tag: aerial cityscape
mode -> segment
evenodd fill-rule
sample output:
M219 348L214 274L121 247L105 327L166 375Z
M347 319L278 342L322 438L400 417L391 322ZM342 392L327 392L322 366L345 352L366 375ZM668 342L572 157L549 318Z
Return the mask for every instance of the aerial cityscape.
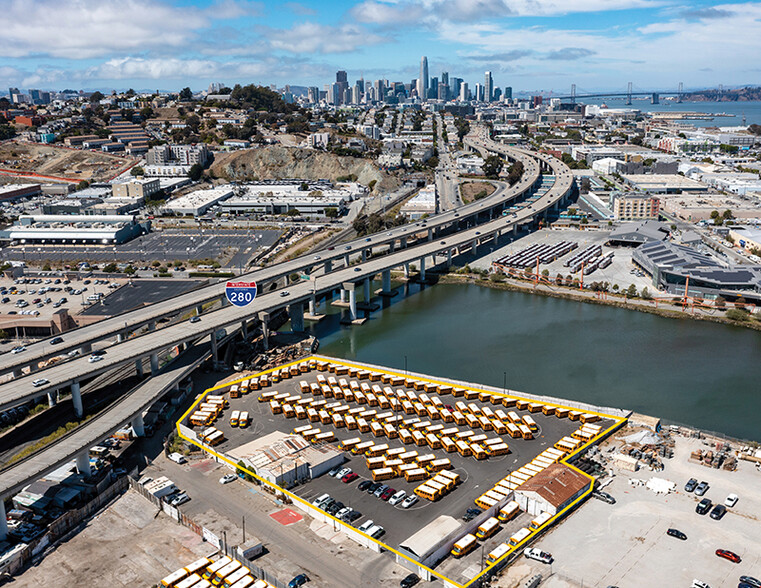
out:
M244 0L135 0L114 4L82 0L8 1L0 38L0 520L0 585L186 588L402 587L463 588L634 588L660 586L761 588L761 393L761 4L669 1L378 0L275 2Z

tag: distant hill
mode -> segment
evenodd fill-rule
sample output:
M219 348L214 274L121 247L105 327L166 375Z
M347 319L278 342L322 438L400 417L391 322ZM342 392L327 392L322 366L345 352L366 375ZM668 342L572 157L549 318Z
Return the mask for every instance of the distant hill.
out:
M756 101L761 101L761 87L753 87L750 86L736 89L726 89L720 92L718 89L710 89L687 93L683 94L683 100L701 102L699 101L714 102L733 102Z

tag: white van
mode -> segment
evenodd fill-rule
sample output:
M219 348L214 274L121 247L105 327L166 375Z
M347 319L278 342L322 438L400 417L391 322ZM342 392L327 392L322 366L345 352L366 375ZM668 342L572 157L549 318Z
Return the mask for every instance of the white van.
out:
M185 457L181 454L176 452L169 454L168 458L178 464L182 464L187 463L187 461Z
M385 532L385 530L382 526L378 525L374 525L373 527L369 528L366 532L371 538L377 539L382 536Z
M312 504L318 508L321 508L324 503L329 499L330 499L330 495L326 493L325 493L312 501Z
M371 528L375 526L376 526L373 520L367 520L366 522L361 525L358 529L358 530L362 532L366 532Z

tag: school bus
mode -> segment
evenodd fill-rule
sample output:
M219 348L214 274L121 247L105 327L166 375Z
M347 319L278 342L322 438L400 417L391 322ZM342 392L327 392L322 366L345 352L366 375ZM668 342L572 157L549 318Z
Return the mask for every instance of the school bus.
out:
M513 547L519 544L527 538L531 534L530 530L524 527L517 532L513 535L512 535L508 541L508 545Z
M496 562L505 556L511 550L511 546L506 543L502 543L488 554L486 558L487 565L490 565Z
M358 416L366 420L374 418L377 414L377 410L365 410L360 413L359 414Z
M413 470L419 469L417 464L411 463L401 463L395 467L397 474L401 476L405 475L406 472ZM402 461L397 459L397 462Z
M422 467L426 467L426 465L436 459L433 453L423 455L416 457L416 462Z
M277 393L276 391L267 391L259 395L258 400L260 402L268 402L272 400Z
M250 381L249 386L249 390L252 391L257 391L260 389L259 378L252 378Z
M441 470L437 475L437 477L441 477L446 478L453 481L456 485L460 480L460 475L450 470Z
M419 468L404 470L403 474L407 482L414 482L422 480L428 477L428 474L425 469ZM409 465L414 465L413 463Z
M373 381L381 381L382 374L377 372L370 372L369 380Z
M366 464L367 468L371 470L380 468L385 467L385 458L381 456L374 457L370 457L366 458Z
M316 369L321 372L327 371L328 367L328 363L323 361L319 361L318 363L317 361ZM319 379L321 375L318 375L318 379ZM322 375L323 380L326 379Z
M471 446L467 442L463 440L457 440L456 443L457 450L459 454L463 457L469 457L472 453Z
M484 402L490 402L491 398L492 398L492 394L488 392L483 391L478 393L478 397L479 401Z
M414 431L413 430L412 435L414 441L417 446L425 446L426 444L426 439L424 435L419 431Z
M490 420L493 430L497 433L501 435L508 433L508 428L503 422L496 418Z
M292 434L296 434L300 435L307 431L312 430L312 426L310 425L304 425L295 428L292 430Z
M436 501L440 497L441 493L426 483L419 486L414 489L414 493L420 497L425 498L430 501Z
M216 573L223 568L233 561L229 556L224 556L207 566L202 576L205 580L211 580Z
M483 510L486 510L498 504L498 501L485 495L481 495L480 497L476 498L474 502L477 506Z
M360 432L365 433L370 432L370 426L364 418L358 417L356 418L357 426Z
M236 384L235 384L231 386L229 390L230 398L239 398L241 395L241 391L238 385Z
M418 452L413 450L414 451L406 451L398 455L397 458L402 460L405 463L409 463L416 460L418 456Z
M365 450L365 455L369 457L381 456L385 454L385 453L389 448L388 444L380 444L378 445L374 445L370 447Z
M455 421L454 416L452 412L445 408L439 408L439 414L441 419L446 423L451 423Z
M486 446L486 452L489 457L492 457L509 454L509 445L502 443L498 444Z
M431 462L426 465L427 470L432 473L438 472L452 467L450 459L446 458L441 458L443 459L438 459Z
M441 440L441 444L445 451L449 453L456 452L457 448L456 444L451 438L447 437L443 437L439 440Z
M253 583L255 582L254 578L250 575L246 575L233 584L228 586L224 584L222 588L256 588L258 587ZM260 585L258 588L264 588ZM200 585L198 588L202 588ZM263 580L260 582L264 582Z
M486 406L483 406L481 410L483 416L484 416L490 419L490 420L494 418L495 416L494 410L493 412L490 407Z
M532 530L537 530L549 521L553 516L548 512L544 512L531 521L529 528Z
M424 404L420 402L417 402L413 404L414 410L416 415L423 417L427 416L427 408Z
M232 412L230 418L229 423L231 427L237 427L239 422L240 412L236 410Z
M472 551L477 545L476 537L472 534L467 534L455 543L450 553L456 558L462 557Z
M234 560L216 572L211 579L212 585L219 586L227 578L235 572L240 568L241 568L242 564L236 560Z
M435 434L430 433L425 436L425 440L428 445L431 449L441 449L441 444L440 440Z
M406 429L402 428L398 430L399 438L404 444L410 444L414 442L414 438L412 434Z
M271 384L268 374L267 376L266 374L259 377L259 384L261 388L267 387Z
M564 418L568 417L570 410L566 408L556 407L554 413L557 418Z
M345 427L345 422L343 417L339 414L333 414L331 418L332 420L333 425L337 428Z
M320 417L318 411L313 408L309 408L306 412L308 418L310 422L316 422L320 421Z
M203 557L199 559L184 567L184 570L190 575L198 573L202 573L203 569L212 563L207 557Z
M401 460L397 459L391 459L385 458L385 463L384 467L391 468L396 472L400 471L398 470L399 466L401 466L405 465Z
M333 441L335 438L335 434L332 432L323 432L325 433L320 433L314 436L312 440L313 443L317 443Z
M190 424L193 426L205 426L209 424L213 421L213 417L211 413L205 412L195 411L190 417Z
M225 434L221 431L217 431L209 436L205 441L209 446L215 446L225 441Z
M358 427L357 423L355 418L347 414L344 418L345 425L348 430L356 430Z
M470 390L466 389L465 391L464 389L464 397L468 400L470 400L477 399L479 395L479 392L474 390Z
M175 584L175 588L191 588L196 585L200 585L200 583L204 581L198 573L194 573ZM210 584L207 580L207 584L210 585Z
M492 536L498 531L500 527L499 520L495 517L490 517L480 525L476 533L476 538L482 541Z
M169 588L172 588L178 583L189 575L190 575L188 571L184 568L181 568L170 574L161 580L161 586Z
M472 455L478 460L482 460L487 458L488 456L487 452L482 448L480 444L472 443L470 444Z
M398 432L393 426L389 424L384 424L386 425L383 425L384 432L388 438L392 439L397 437L398 436Z
M465 424L472 429L480 428L480 422L477 416L468 413L465 417Z
M502 522L507 522L511 520L519 514L520 510L518 502L513 500L507 503L498 513L497 518Z
M403 402L402 400L402 408L406 415L407 414L413 414L415 413L415 409L412 403L408 400L404 400Z
M311 428L299 434L308 441L310 441L316 437L317 435L321 433L321 430L317 428Z
M370 423L370 430L375 437L380 437L385 435L384 428L383 430L383 425L377 422L374 422Z
M393 412L389 411L385 412L379 413L374 416L374 420L379 421L385 422L388 418L389 419L393 417Z
M426 406L426 415L430 418L435 420L441 418L441 416L438 408L434 407L436 406L428 405L430 406Z
M452 420L458 425L462 426L467 424L467 422L466 418L464 414L457 410L455 410L455 411L451 413L452 417Z
M374 482L381 481L389 479L396 477L395 471L391 468L383 467L385 468L381 468L372 470L372 478Z
M508 432L512 438L518 438L522 437L522 435L520 429L514 424L510 422L506 423L507 432Z
M270 401L270 408L272 412L272 414L281 414L282 412L282 405L278 401L274 399Z
M530 430L534 431L538 430L538 426L537 424L531 416L527 415L526 414L523 418L523 420L524 424L529 427Z
M478 419L480 426L484 431L489 431L493 429L492 424L490 420L486 416L482 416L478 418Z
M307 413L305 409L305 408L301 405L296 404L294 408L295 415L297 419L302 420L307 418Z
M522 438L526 440L530 440L533 439L533 434L530 429L529 427L524 424L522 424L518 426L520 430Z

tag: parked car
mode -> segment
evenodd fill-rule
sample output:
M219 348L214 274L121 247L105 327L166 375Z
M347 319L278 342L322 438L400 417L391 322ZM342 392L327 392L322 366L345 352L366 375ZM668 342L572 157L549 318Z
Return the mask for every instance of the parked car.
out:
M382 484L374 491L373 495L378 498L380 498L383 493L390 487L386 484Z
M756 588L761 588L761 580L756 579L755 577L747 576L741 576L739 580L741 582L747 584Z
M342 477L341 479L343 483L350 483L357 479L359 476L358 474L354 472L350 472Z
M186 503L186 502L190 501L190 497L188 496L186 492L182 492L176 495L172 499L169 504L176 507Z
M168 458L178 464L182 464L187 463L187 461L185 457L181 454L177 452L176 452L169 454Z
M696 479L694 478L690 478L687 483L686 483L684 488L686 492L693 492L695 489L698 483Z
M358 484L357 488L361 491L367 491L369 488L373 483L371 480L364 480Z
M390 497L388 501L390 505L395 506L404 500L407 496L405 490L400 490Z
M673 528L669 528L667 531L667 535L677 538L681 540L686 540L687 538L686 534L678 530Z
M345 467L339 470L334 476L334 477L338 478L342 478L346 475L352 472L351 468Z
M735 506L739 499L738 495L733 493L728 495L724 502L724 505L731 508Z
M328 474L331 477L335 477L342 468L343 470L343 466L336 466L329 471Z
M463 520L467 522L471 521L473 519L477 516L481 514L483 512L479 509L475 508L468 508L462 518Z
M355 521L362 517L362 513L361 512L356 510L352 510L347 516L346 514L345 520L350 523Z
M547 552L544 552L536 548L524 548L524 557L531 559L547 564L552 564L553 558L551 554Z
M729 550L721 549L717 549L715 553L717 556L728 560L734 563L739 563L742 561L740 556Z
M219 481L220 484L227 484L236 480L237 476L234 474L227 474L223 476L222 476Z
M309 577L304 574L299 574L292 579L288 584L288 588L298 588L308 582L309 582Z
M410 588L420 582L420 578L415 574L411 573L401 580L400 585L401 588Z
M383 491L379 497L380 499L384 501L388 501L396 492L397 491L393 488L389 487L387 489Z
M351 507L345 507L337 511L334 516L341 521L345 515L352 511Z
M709 515L712 519L716 520L720 520L725 515L727 510L725 506L720 504L716 504L713 508Z
M362 532L366 532L375 525L373 520L370 519L358 527L358 530Z
M367 488L367 493L370 494L374 494L377 489L382 485L380 482L372 482Z
M608 493L603 491L598 490L594 491L592 495L596 498L605 502L609 504L615 504L616 502L614 497Z
M695 489L695 494L699 496L703 496L709 488L709 484L705 481L701 481L697 486Z
M705 498L700 501L696 507L696 512L701 515L705 515L711 508L712 504L711 499Z
M410 495L405 498L401 504L402 508L406 509L409 508L418 502L418 497L414 495Z

